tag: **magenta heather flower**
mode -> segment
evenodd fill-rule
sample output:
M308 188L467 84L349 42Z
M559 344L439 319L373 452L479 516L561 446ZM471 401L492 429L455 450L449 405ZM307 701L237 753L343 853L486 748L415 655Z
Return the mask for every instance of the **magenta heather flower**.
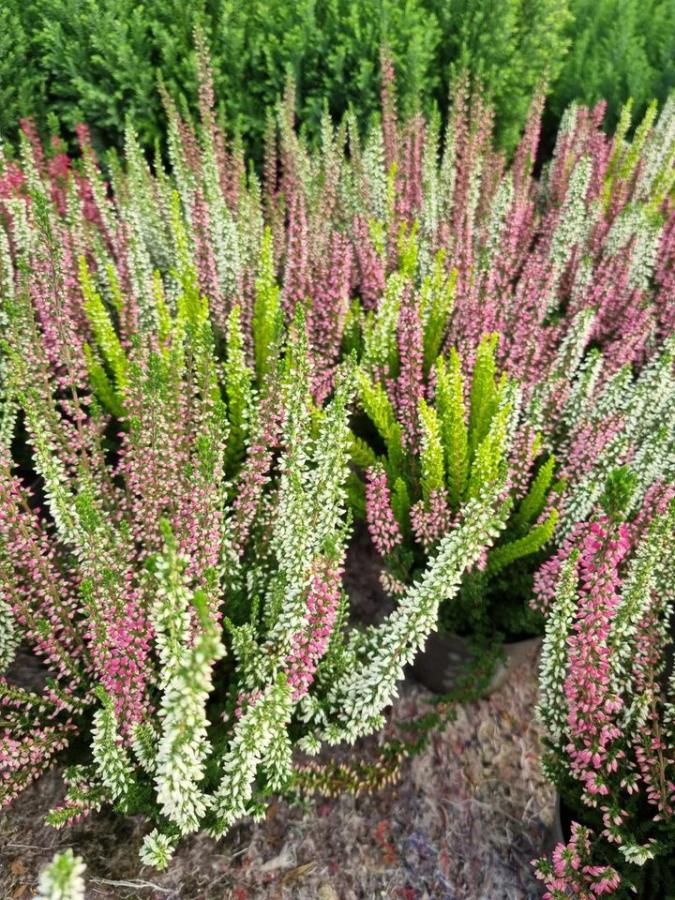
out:
M424 397L423 346L422 331L418 309L414 306L409 297L405 297L402 302L398 320L398 330L397 334L400 370L394 388L397 412L402 428L403 439L406 446L412 450L418 447L420 435L419 430L418 408L420 400Z
M367 481L366 488L366 512L369 532L374 545L380 555L385 558L402 540L400 529L391 507L391 497L386 474L382 468L370 468L366 474Z
M589 864L592 854L592 833L577 822L571 822L571 838L567 844L558 844L552 853L552 864L545 860L534 861L536 865L536 876L546 885L545 900L561 900L569 896L578 897L582 900L593 900L597 897L613 894L622 882L618 873L612 866L601 866Z
M565 684L570 742L566 749L570 762L570 770L583 786L583 793L592 803L594 795L605 795L609 792L604 775L616 771L624 752L614 745L622 733L617 716L624 704L612 686L612 649L609 643L610 626L620 601L619 567L630 550L629 528L626 524L619 525L617 536L611 536L604 523L594 521L582 543L579 561L579 574L581 583L578 613L568 643L569 668Z
M352 237L357 270L357 291L366 310L372 310L376 309L385 289L385 276L384 265L373 244L367 223L362 216L355 216L352 225Z
M304 199L300 193L293 196L289 213L284 275L283 299L285 310L291 319L297 305L307 302L310 296L308 225Z
M307 595L304 628L293 635L291 641L291 650L286 658L284 667L294 700L298 700L308 692L313 681L318 664L326 652L338 611L341 597L341 569L333 567L318 573L313 578Z
M262 400L259 412L258 432L252 439L247 457L243 464L237 480L236 490L232 505L233 529L232 539L234 550L242 556L250 536L251 527L257 516L264 497L264 489L271 479L271 471L275 450L278 450L283 416L283 410L279 408L273 390L268 390Z
M434 490L427 501L421 500L410 509L410 516L412 528L419 543L429 552L449 530L452 524L452 515L448 502L446 491Z
M352 246L346 237L332 231L325 259L320 261L319 270L313 281L312 302L309 317L309 335L314 357L314 375L313 392L318 404L322 404L332 390L335 369L339 361L342 337L349 306L352 264Z

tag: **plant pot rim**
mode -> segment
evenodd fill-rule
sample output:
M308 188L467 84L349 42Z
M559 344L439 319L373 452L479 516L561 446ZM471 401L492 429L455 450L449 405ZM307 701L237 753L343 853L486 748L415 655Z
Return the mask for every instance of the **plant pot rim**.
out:
M457 684L458 679L465 674L467 665L477 658L470 646L470 639L450 632L434 631L428 637L424 648L417 656L412 666L412 672L415 678L433 692L439 694L449 693ZM503 643L504 658L498 661L490 682L481 693L482 697L488 696L504 685L513 669L539 649L543 640L542 636L532 636L523 639Z
M554 809L553 832L554 845L556 846L561 843L566 844L568 839L565 836L562 819L562 799L558 790L556 788Z

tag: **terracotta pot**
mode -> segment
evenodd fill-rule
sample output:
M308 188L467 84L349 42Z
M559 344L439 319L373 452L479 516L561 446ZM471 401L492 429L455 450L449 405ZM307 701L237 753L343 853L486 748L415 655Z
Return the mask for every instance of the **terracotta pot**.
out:
M457 635L434 632L429 637L423 651L418 654L412 667L414 677L432 691L439 694L446 694L456 686L459 678L466 673L468 667L476 658L467 640ZM498 662L490 683L481 694L486 696L501 687L508 679L511 672L523 662L529 659L534 660L542 642L542 637L535 637L503 644L504 658Z

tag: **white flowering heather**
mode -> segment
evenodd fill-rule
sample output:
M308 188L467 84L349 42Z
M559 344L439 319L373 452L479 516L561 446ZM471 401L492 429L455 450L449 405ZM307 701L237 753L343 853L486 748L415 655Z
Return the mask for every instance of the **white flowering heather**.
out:
M160 871L166 869L175 851L176 845L176 838L161 832L156 828L144 838L139 855L142 863L152 867Z
M240 818L253 810L254 778L270 746L274 744L277 735L282 734L287 730L292 712L291 690L281 676L276 684L271 685L251 700L248 707L235 726L232 740L222 762L222 779L214 794L214 809L215 823L211 830L215 836L222 836Z
M578 588L577 554L571 554L561 570L555 598L548 616L540 665L539 688L540 698L537 713L553 741L560 741L566 724L566 716L565 707L559 703L560 696L564 688L564 683L567 667L567 640L576 610L576 596Z
M20 633L17 628L11 608L4 600L0 599L0 673L3 673L11 663L14 658L17 647L20 641Z
M123 804L132 784L133 778L133 767L127 750L122 742L112 701L102 692L101 696L102 706L95 712L92 730L92 754L98 777L112 799Z
M481 553L499 534L501 526L495 514L498 492L494 490L468 502L464 508L461 522L441 540L438 550L419 580L411 586L401 598L396 609L381 625L354 639L344 673L329 690L329 719L336 719L326 730L326 739L331 743L347 740L352 742L382 724L382 713L396 695L398 682L402 680L405 666L411 662L437 624L439 607L442 602L451 602L459 587L463 572L475 563Z
M150 774L154 773L156 766L156 748L158 736L153 723L147 722L137 723L132 731L131 745L135 756L139 764L144 770Z
M154 601L151 613L151 621L154 629L156 651L158 656L161 685L164 689L183 664L192 637L192 616L196 613L191 604L193 594L184 573L188 560L179 555L173 535L168 524L164 521L162 528L164 543L163 551L158 555L153 566L154 583L153 587Z
M570 175L568 187L558 224L551 238L550 260L554 275L552 288L556 288L558 280L565 269L575 244L586 239L589 223L589 216L586 199L592 171L592 159L588 156L583 156L574 167ZM547 314L552 310L556 295L552 293L548 300Z
M36 896L39 900L85 900L85 883L83 877L86 867L81 858L74 855L70 848L60 853L55 854L51 862L40 874L38 884L38 892Z
M588 518L601 495L607 475L618 465L628 462L637 477L630 509L636 510L652 485L672 479L675 468L675 421L672 410L675 399L675 349L671 338L661 352L650 361L636 378L627 365L602 383L603 363L599 357L590 358L588 366L581 366L571 389L561 422L562 429L552 440L553 447L559 444L564 462L561 474L570 481L565 497L559 530L561 538L570 533L575 523Z
M197 830L211 800L201 788L206 760L211 749L207 736L209 722L206 715L206 705L213 688L212 670L214 663L226 653L214 623L209 619L205 597L199 594L191 595L191 610L180 608L184 592L183 573L176 555L172 535L166 534L167 550L157 567L158 595L152 620L160 651L164 651L161 682L163 690L159 714L160 733L152 766L160 811L184 834ZM137 731L135 736L141 763L150 761L149 735ZM181 619L188 616L190 611L202 620L196 636L191 637L187 621L181 628Z

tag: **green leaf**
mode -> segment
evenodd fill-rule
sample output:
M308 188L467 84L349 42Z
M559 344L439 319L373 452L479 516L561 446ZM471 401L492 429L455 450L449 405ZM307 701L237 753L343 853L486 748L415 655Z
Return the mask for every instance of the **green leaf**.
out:
M245 363L244 341L241 329L241 313L239 305L233 307L228 317L226 335L226 360L224 364L225 386L230 422L230 438L227 450L228 461L232 462L240 457L243 452L249 429L252 398L252 388L253 374Z
M420 457L421 469L421 485L424 501L428 502L434 492L443 491L445 487L445 472L443 446L441 440L439 419L435 409L421 399L419 405L420 424L422 428L422 445Z
M498 482L504 471L507 437L507 427L511 409L510 403L504 403L492 418L489 430L477 448L471 467L468 488L466 494L467 498L477 498L485 491Z
M408 532L410 527L409 514L411 503L409 492L405 481L400 477L395 479L391 496L391 506L395 517L404 535Z
M436 256L433 275L429 277L422 291L422 302L421 317L424 324L423 344L424 348L424 371L428 374L439 354L446 332L449 317L453 307L456 281L458 272L454 269L447 275L444 262L444 251L440 250Z
M394 470L400 469L403 457L401 429L390 401L384 389L381 384L372 382L360 367L356 372L359 396L364 410L373 423L385 443L389 464Z
M527 535L498 547L488 552L486 571L492 577L517 560L537 552L551 539L558 519L558 510L552 510L545 521L531 530Z
M95 358L88 344L83 347L90 381L94 394L105 409L118 419L122 419L124 415L124 409L122 401L115 387L111 382L103 366Z
M378 460L377 455L366 441L352 433L350 441L350 454L352 461L355 465L365 469L377 464Z
M466 414L464 400L464 381L461 370L461 361L454 347L450 352L449 367L447 369L444 359L439 357L436 366L437 381L436 386L436 405L440 421L441 437L445 453L445 462L447 473L447 484L450 504L453 509L459 508L465 496L469 469L468 440L468 430L465 418Z
M496 370L495 353L498 341L498 335L494 333L485 335L478 347L473 372L470 396L469 437L469 456L472 460L477 449L489 431L491 421L497 405L498 392L496 382Z
M551 486L556 462L555 457L551 454L539 469L535 478L526 495L521 502L512 519L512 525L516 528L527 526L537 518L543 509Z
M128 384L128 370L129 364L127 356L118 337L110 317L101 297L95 288L85 258L81 257L79 270L81 287L84 299L83 307L92 328L96 345L112 372L118 390L123 390Z
M277 286L274 267L272 231L266 226L261 247L260 271L255 287L256 292L252 324L256 372L260 383L275 368L278 356L282 330L281 289Z

